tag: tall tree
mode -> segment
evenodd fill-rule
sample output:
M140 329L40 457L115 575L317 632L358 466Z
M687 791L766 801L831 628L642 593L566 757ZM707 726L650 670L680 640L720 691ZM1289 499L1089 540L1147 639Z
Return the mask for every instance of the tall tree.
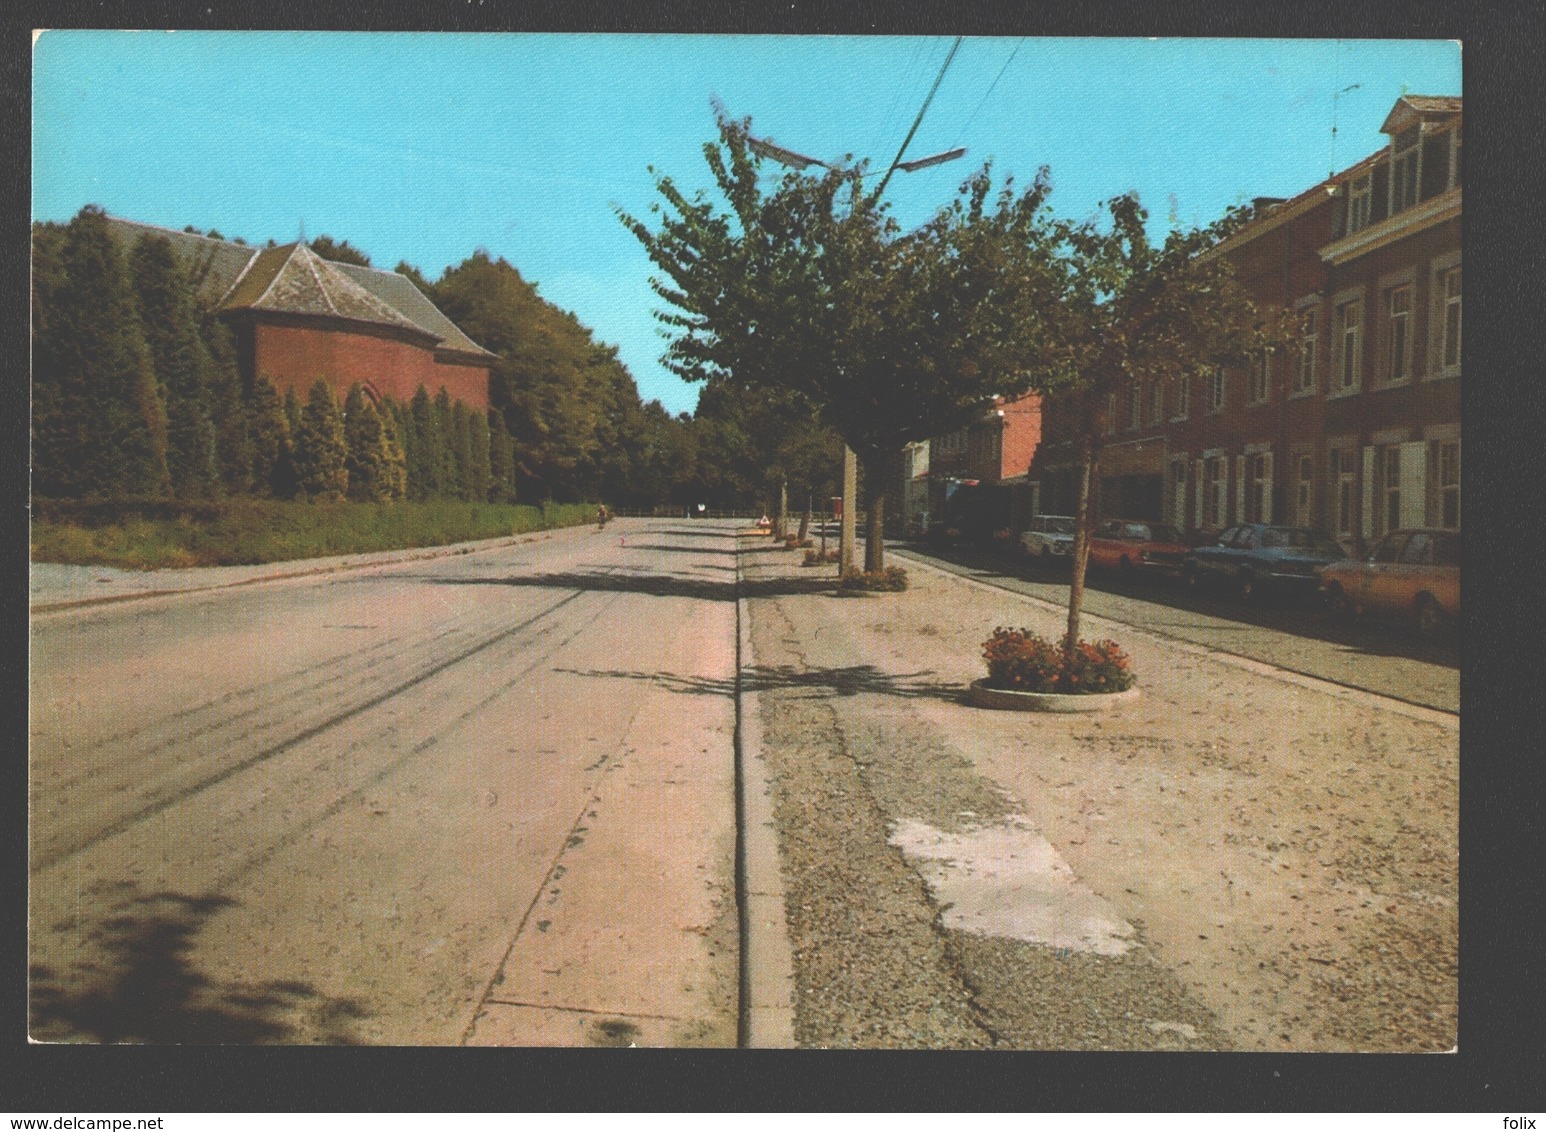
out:
M290 422L283 403L271 379L264 374L256 378L246 414L249 426L252 483L254 492L278 498L289 498L294 492L294 480Z
M40 495L157 495L168 489L166 408L154 375L120 249L101 210L88 205L69 223L57 245L57 261L48 267L47 309L39 319L34 371L34 489Z
M1081 451L1080 485L1065 647L1072 652L1078 640L1092 516L1091 501L1106 423L1108 397L1139 379L1167 381L1217 365L1242 362L1294 341L1294 322L1285 309L1257 305L1235 277L1229 260L1208 252L1252 218L1249 209L1231 209L1218 222L1199 228L1174 228L1159 245L1150 241L1146 226L1148 215L1135 194L1107 201L1108 225L1085 224L1069 230L1072 262L1077 266L1076 286L1067 307L1078 316L1061 322L1064 352L1077 362L1078 379L1067 396Z
M329 383L320 377L311 387L294 440L294 460L298 487L310 497L332 500L344 498L348 487L347 459L348 449L343 417Z
M1045 169L1023 193L1007 182L995 197L987 167L969 180L952 203L921 228L903 233L884 205L863 193L858 169L830 169L819 177L788 171L766 188L759 180L761 162L746 145L751 123L718 115L719 139L704 146L705 156L727 211L702 192L688 197L669 176L656 175L658 228L619 212L664 276L653 287L670 308L657 314L672 336L664 363L682 378L788 391L804 397L859 456L870 488L866 568L882 568L887 465L906 445L973 420L995 396L1069 384L1075 376L1069 359L1055 351L1058 335L1049 325L1065 316L1060 304L1072 285L1063 231L1043 207L1050 188Z
M150 361L166 403L168 436L167 459L172 491L180 497L210 497L223 485L215 447L216 440L206 379L212 364L200 334L191 285L167 238L151 235L139 239L129 255L130 274Z
M216 439L216 449L222 482L227 493L238 494L265 490L263 484L255 482L252 465L254 457L251 439L251 426L244 401L233 336L228 326L216 318L204 317L199 324L207 366L204 382Z
M360 384L356 383L349 390L343 411L346 443L347 490L349 499L364 502L386 502L394 498L391 467L392 458L382 418Z
M488 426L490 437L490 501L497 503L515 502L517 497L515 487L515 463L513 442L505 426L504 413L492 409L488 415Z
M420 501L439 497L443 488L442 469L445 462L444 439L437 422L433 403L425 387L421 384L414 394L407 416L411 441L407 450L407 477L409 498Z

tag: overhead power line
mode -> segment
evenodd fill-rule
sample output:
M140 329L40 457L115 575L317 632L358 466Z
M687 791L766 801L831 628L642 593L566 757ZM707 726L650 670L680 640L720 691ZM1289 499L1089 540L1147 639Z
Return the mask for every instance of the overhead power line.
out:
M898 168L907 147L916 133L944 77L962 42L964 37L957 36L934 82L897 154L871 199L878 201L894 171Z
M956 138L952 143L952 149L957 145L1000 81L1025 41L1023 36L1017 43L986 92L966 120Z

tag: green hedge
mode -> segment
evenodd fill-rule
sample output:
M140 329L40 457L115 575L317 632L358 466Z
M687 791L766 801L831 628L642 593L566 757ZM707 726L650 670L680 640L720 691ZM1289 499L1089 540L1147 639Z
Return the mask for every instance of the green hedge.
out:
M215 502L140 500L109 502L34 500L31 539L33 561L101 565L132 569L249 564L450 544L593 522L596 504L552 504L545 507L448 501L376 503L278 501L244 499Z

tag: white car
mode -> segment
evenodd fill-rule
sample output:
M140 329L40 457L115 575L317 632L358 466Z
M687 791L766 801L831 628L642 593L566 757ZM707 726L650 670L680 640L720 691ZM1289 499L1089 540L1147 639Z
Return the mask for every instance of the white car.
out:
M1074 517L1053 515L1040 515L1032 519L1029 528L1020 535L1020 544L1023 554L1033 559L1046 563L1067 559L1071 553L1077 521Z

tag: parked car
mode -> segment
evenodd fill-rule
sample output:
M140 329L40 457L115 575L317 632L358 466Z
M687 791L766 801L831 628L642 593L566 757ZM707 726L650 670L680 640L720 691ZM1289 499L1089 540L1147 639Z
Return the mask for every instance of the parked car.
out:
M1068 561L1074 539L1076 519L1068 516L1050 515L1042 515L1032 518L1029 528L1020 535L1020 545L1022 553L1032 559L1045 564Z
M1182 564L1183 577L1189 586L1198 587L1214 582L1230 582L1242 598L1249 599L1267 586L1288 591L1313 592L1318 584L1318 569L1347 556L1341 546L1328 537L1306 528L1247 523L1224 530L1213 545L1195 547Z
M1089 565L1096 568L1113 569L1127 574L1140 569L1145 573L1160 573L1177 576L1190 549L1171 525L1144 521L1112 520L1102 525L1091 535Z
M1350 560L1321 568L1320 589L1330 608L1353 617L1368 612L1411 618L1419 632L1429 637L1458 618L1460 601L1460 560L1461 540L1459 532L1427 528L1395 530L1382 538L1365 561Z

